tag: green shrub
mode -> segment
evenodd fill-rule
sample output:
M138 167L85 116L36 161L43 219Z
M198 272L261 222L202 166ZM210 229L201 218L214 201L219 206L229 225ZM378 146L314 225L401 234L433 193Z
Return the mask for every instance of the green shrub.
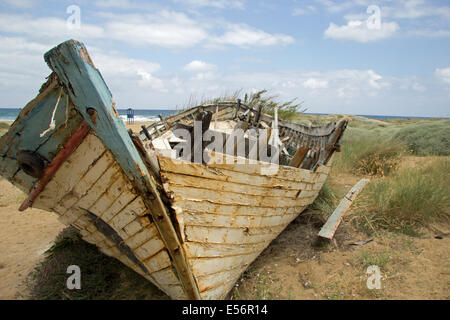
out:
M444 119L439 120L428 120L415 123L409 124L402 128L395 134L395 138L405 142L412 153L420 156L433 155L442 155L446 156L450 155L450 120Z

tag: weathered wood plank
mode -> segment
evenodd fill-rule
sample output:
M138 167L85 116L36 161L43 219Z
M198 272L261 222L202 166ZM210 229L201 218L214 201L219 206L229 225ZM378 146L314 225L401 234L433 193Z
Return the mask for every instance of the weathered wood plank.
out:
M248 255L235 256L212 258L197 258L189 259L194 273L197 277L213 274L217 274L224 271L236 269L239 266L246 267L261 253L259 252Z
M92 186L87 193L76 202L74 206L84 209L88 210L102 195L110 186L112 184L116 181L121 174L119 165L117 163L113 163L97 181Z
M341 201L337 207L328 219L321 229L318 234L319 236L324 238L331 239L334 235L334 234L342 219L344 214L350 207L357 196L367 184L371 180L367 179L361 179L346 195Z
M52 160L44 169L42 175L32 188L26 200L20 205L19 211L22 211L30 207L33 202L53 177L58 170L64 162L73 152L77 148L84 138L89 132L90 128L85 122L81 122L80 126L77 128L69 138L65 140L60 151L54 156Z
M285 223L285 222L290 220L293 216L297 216L301 211L289 214L266 216L244 215L222 215L207 213L198 213L183 211L182 213L178 213L177 217L182 224L187 225L199 225L220 227L241 228L264 228Z
M164 249L164 244L161 240L161 239L156 237L151 239L134 250L135 255L142 261L147 259L151 257L160 251Z
M225 191L260 196L267 196L278 197L295 198L298 190L285 189L270 187L265 187L241 184L224 181L208 179L192 176L162 172L161 174L162 180L171 185L186 186L194 188L200 186L203 188L212 190Z
M184 245L189 258L203 258L220 257L240 255L246 255L254 253L259 251L260 253L270 242L270 240L256 244L252 243L242 244L229 244L215 243L193 242L194 241L185 242Z
M188 225L184 227L186 241L191 241L207 243L239 244L253 243L256 244L274 239L287 225L281 225L263 229L249 229L243 228L239 229L198 226L192 226Z
M178 279L174 270L173 267L169 267L152 273L152 275L157 282L163 287L168 286L175 286L180 284L179 279Z
M313 188L313 184L305 181L294 181L279 179L278 176L264 176L239 172L222 168L215 168L208 166L195 164L179 160L174 160L170 158L158 156L159 162L162 171L200 177L221 181L226 181L246 185L250 185L260 187L290 189L298 191L299 189L304 190L310 190Z
M162 250L157 253L157 254L152 256L146 260L141 261L148 269L150 273L152 273L166 268L172 265L168 254L166 250Z
M49 210L65 196L71 192L74 187L78 184L93 163L103 154L105 150L100 140L93 134L89 134L73 153L70 155L55 174L53 178L46 186L33 203L33 207L45 210ZM94 172L102 175L103 171L98 173L97 168Z
M150 226L142 229L137 233L129 238L125 241L128 246L133 250L145 243L151 239L156 237L158 236L158 232L156 227L153 224Z
M186 210L190 212L204 213L204 212L221 214L222 215L231 215L272 216L278 216L282 214L299 213L306 207L301 205L289 207L277 207L269 208L258 206L245 206L214 203L208 201L186 200L176 200L172 206L176 210Z
M290 199L290 198L273 197L269 196L255 196L238 193L212 190L200 188L194 188L179 186L169 185L165 185L166 191L173 193L173 197L176 201L180 199L187 200L207 201L219 204L224 204L259 207L276 208L284 207L303 206L311 204L314 200L317 193L314 193L314 196L305 197L301 194L299 198Z
M210 167L215 168L225 169L237 172L260 176L275 176L280 179L291 181L299 181L313 183L315 183L316 173L312 171L303 169L279 165L274 173L269 173L265 170L268 165L264 162L252 160L251 162L244 158L230 156L217 153L211 153L211 160L206 164Z
M203 296L206 291L210 291L217 288L224 287L230 282L235 282L245 270L247 265L241 266L240 264L239 267L229 270L224 272L216 273L209 275L197 277L197 282L199 286L199 289Z

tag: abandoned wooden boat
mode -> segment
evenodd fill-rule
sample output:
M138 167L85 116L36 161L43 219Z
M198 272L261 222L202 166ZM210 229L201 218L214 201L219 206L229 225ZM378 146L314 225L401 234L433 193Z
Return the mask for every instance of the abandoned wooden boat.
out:
M71 40L59 45L45 54L45 60L52 72L40 89L39 94L22 109L17 119L0 141L0 174L29 195L19 210L32 207L54 212L62 223L75 227L86 241L95 245L103 252L117 259L150 281L174 299L221 299L226 297L241 274L271 241L316 198L329 172L334 152L339 148L339 140L347 125L344 120L321 127L307 127L277 119L239 101L217 103L189 109L143 128L139 136L127 132L116 110L111 94L100 73L95 67L82 43ZM215 132L216 146L234 140L233 129L242 128L244 148L229 148L224 151L208 148L202 139L185 144L193 151L201 151L205 156L198 160L193 155L182 158L176 147L186 140L177 132L181 130L194 136L195 123L202 123L201 138L208 132ZM251 130L257 131L266 128L280 135L262 136L264 144L270 146L271 159L279 161L274 163L258 155L249 162L252 143Z

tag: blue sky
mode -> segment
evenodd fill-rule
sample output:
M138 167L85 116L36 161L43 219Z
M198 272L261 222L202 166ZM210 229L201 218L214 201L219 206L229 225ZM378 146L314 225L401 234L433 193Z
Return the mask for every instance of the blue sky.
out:
M34 97L49 71L43 60L43 54L57 44L71 38L84 42L111 90L119 108L133 108L154 109L182 107L192 98L197 100L227 94L239 90L246 92L267 88L281 100L297 98L309 112L327 113L401 115L450 117L450 3L446 1L402 0L398 1L386 0L382 1L360 0L351 1L313 0L306 1L192 0L141 1L133 0L77 0L65 1L1 0L0 5L0 107L22 107ZM80 11L79 21L72 10L67 11L69 6L76 6Z

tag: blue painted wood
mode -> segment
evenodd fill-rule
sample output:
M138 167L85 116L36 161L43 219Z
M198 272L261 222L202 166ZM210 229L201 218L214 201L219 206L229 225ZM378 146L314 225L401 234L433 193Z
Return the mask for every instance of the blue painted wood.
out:
M62 92L60 100L55 112L55 129L51 130L41 137L40 134L46 130L50 125L51 118L59 95L61 91L61 87L57 86L45 93L41 93L34 99L27 104L9 130L0 140L0 174L4 177L23 190L28 190L37 179L23 175L18 179L14 179L15 175L21 172L16 159L16 153L20 150L34 151L50 162L58 152L64 143L72 134L82 121L82 117L69 102L69 107L66 111L67 101L67 96ZM66 123L66 114L69 116Z
M86 50L82 44L76 41L70 40L59 45L45 54L45 59L50 68L57 73L60 79L68 89L70 97L85 120L95 131L96 134L104 144L112 153L119 164L128 176L130 180L135 181L142 188L146 188L145 180L150 179L149 173L131 139L120 117L117 113L113 106L112 96L100 73L93 65L89 58ZM94 121L88 113L88 108L94 109L97 113Z

